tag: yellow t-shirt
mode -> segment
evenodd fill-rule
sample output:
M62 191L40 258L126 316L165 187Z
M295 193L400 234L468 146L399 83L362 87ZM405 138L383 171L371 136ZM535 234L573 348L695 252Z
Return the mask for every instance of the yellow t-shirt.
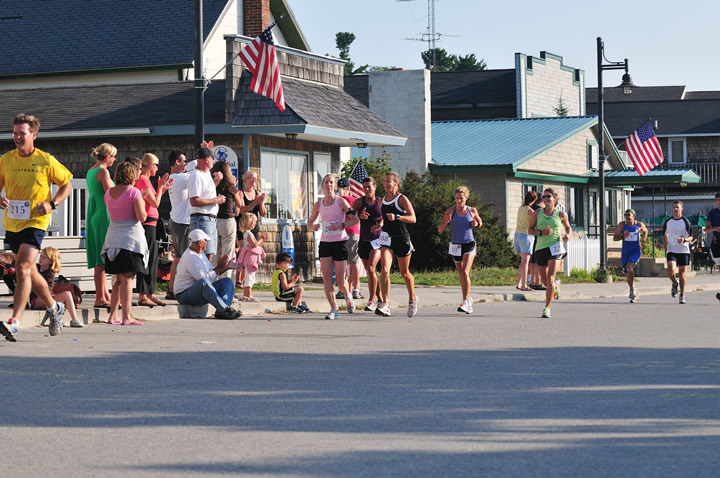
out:
M9 218L9 208L4 211L5 230L12 232L19 232L28 228L47 230L51 221L51 214L39 215L36 210L36 205L40 202L47 202L52 201L51 184L55 184L60 187L68 183L73 177L69 170L51 155L36 148L32 155L28 157L20 157L16 148L0 157L0 190L5 187L7 200L30 201L29 219L17 219Z

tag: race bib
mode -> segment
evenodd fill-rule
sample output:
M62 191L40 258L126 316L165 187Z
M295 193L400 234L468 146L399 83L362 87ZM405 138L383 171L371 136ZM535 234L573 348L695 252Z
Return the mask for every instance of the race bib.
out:
M554 256L560 255L566 253L566 250L563 242L558 242L551 245L550 248L551 255Z
M388 233L386 232L381 232L379 238L372 241L371 240L371 244L374 249L378 249L384 246L386 247L390 247L391 243L391 239Z
M341 227L341 223L337 222L330 222L328 223L323 223L323 231L322 231L324 235L338 235L342 233L344 229ZM336 230L330 230L330 227L332 227Z
M30 201L20 200L9 200L8 214L8 218L13 219L30 219Z
M629 241L638 241L638 235L639 235L638 231L632 231L631 233L630 231L626 240Z
M449 246L449 255L454 256L462 256L462 245L460 244L450 243Z

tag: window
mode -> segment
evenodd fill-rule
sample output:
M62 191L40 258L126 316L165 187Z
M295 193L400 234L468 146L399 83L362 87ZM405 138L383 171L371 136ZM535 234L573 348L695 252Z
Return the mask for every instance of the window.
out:
M587 161L588 169L597 170L598 168L598 150L597 143L593 140L587 140Z
M267 218L271 220L306 221L308 216L308 191L307 154L275 151L262 150L261 155L261 188L266 195Z
M677 139L669 139L669 164L682 164L686 162L686 144L684 138Z
M568 215L569 222L572 227L584 228L584 204L583 200L584 188L581 186L566 186L566 212Z
M541 196L543 189L543 184L541 183L532 183L524 182L523 185L523 200L525 196L529 191L533 191L537 193L539 198Z

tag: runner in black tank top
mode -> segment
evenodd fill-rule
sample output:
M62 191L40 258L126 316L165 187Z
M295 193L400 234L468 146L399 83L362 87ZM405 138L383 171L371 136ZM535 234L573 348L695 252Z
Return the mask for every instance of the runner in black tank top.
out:
M385 302L380 294L376 270L376 266L380 259L380 250L372 248L371 241L378 238L383 224L381 208L381 199L375 196L376 186L374 178L368 176L363 179L363 189L366 195L353 201L352 207L360 219L360 241L358 247L358 253L368 276L368 287L369 295L365 310L370 312L376 311L378 303Z

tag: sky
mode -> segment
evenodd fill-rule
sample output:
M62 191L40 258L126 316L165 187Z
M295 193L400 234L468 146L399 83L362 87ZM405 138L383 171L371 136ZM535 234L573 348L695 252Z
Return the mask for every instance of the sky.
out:
M563 65L584 70L586 87L597 86L597 37L603 37L606 57L611 62L628 60L633 82L639 86L685 85L691 91L720 90L720 23L720 2L691 0L682 2L663 0L640 2L605 0L597 2L556 0L435 0L435 31L442 35L436 45L451 54L466 55L471 53L486 61L489 69L513 69L515 52L538 56L542 50L563 57ZM337 57L339 53L335 46L335 34L342 31L353 32L357 37L350 47L350 56L356 65L394 66L409 69L424 68L420 53L428 48L427 43L403 38L419 38L428 31L428 0L287 0L313 52ZM618 86L624 71L604 71L603 80L604 86Z

